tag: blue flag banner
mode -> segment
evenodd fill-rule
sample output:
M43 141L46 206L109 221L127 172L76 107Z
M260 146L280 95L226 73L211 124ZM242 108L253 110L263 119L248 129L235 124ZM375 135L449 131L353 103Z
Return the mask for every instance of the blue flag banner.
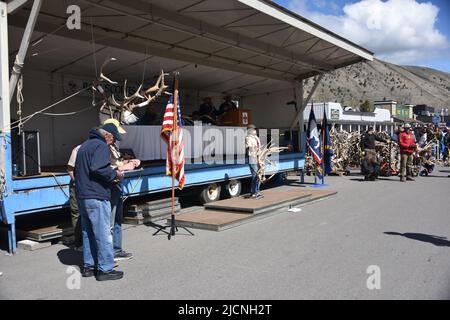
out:
M319 135L319 130L318 130L314 112L313 106L312 104L309 119L307 133L307 145L310 152L316 164L316 176L320 178L323 176L322 169L322 162L321 141Z
M324 113L322 123L322 135L323 149L322 147L323 153L323 158L324 164L323 168L324 170L324 174L327 175L331 172L332 172L332 160L333 152L331 143L330 138L328 125L326 113L324 107Z

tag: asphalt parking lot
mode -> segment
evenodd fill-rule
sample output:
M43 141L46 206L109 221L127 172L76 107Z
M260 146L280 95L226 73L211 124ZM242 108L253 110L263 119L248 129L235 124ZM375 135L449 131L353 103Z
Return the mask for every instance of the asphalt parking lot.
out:
M328 187L339 191L337 196L303 206L300 213L285 212L221 232L194 230L196 236L189 236L182 232L169 241L165 235L152 236L154 229L146 226L127 226L124 231L124 248L134 254L134 259L120 263L119 268L126 273L120 281L98 282L93 278L82 279L78 288L73 280L82 258L81 254L61 244L32 252L20 250L15 256L8 256L5 251L0 251L0 299L450 299L450 251L449 168L437 168L433 176L417 178L416 182L400 183L396 177L384 178L375 182L362 182L360 176L328 177Z

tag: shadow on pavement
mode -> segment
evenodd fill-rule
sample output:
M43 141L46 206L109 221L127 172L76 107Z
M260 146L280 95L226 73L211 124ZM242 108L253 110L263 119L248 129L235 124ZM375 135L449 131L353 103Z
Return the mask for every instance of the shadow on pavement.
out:
M433 175L429 175L422 178L447 178L447 179L450 177L446 176L439 176Z
M443 246L450 247L450 241L445 237L440 237L438 236L419 233L408 233L388 232L384 232L384 234L391 235L395 235L402 236L406 238L416 240L418 241L430 243L436 246Z
M68 248L69 249L64 249L60 250L57 254L58 258L62 264L70 266L82 266L83 264L83 253L79 251L76 251L72 249Z
M349 179L350 181L363 182L376 182L377 180L379 181L384 181L395 182L399 181L397 179L387 178L382 178L380 177L376 180L368 181L367 181L363 178L355 178Z
M365 179L363 178L353 178L348 180L352 181L361 182L365 182ZM370 182L372 181L368 181L366 182Z
M302 183L299 181L289 181L284 184L286 186L306 187L312 185L314 185L314 183L306 182Z

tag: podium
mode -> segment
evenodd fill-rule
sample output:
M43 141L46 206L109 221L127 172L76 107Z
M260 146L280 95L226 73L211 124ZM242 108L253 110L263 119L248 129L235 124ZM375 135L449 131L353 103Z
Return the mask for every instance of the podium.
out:
M247 126L252 123L252 110L246 109L232 109L234 110L230 110L221 117L220 122L221 120L221 125L226 126Z

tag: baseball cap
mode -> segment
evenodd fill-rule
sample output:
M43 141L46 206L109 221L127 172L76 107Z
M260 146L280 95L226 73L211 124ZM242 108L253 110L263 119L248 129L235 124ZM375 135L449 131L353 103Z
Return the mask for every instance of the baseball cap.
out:
M409 123L405 123L404 126L404 128L411 128L411 125Z
M117 119L112 118L105 120L103 123L103 125L108 124L112 124L116 126L120 134L124 134L127 132L122 128L124 127L121 127L120 123Z
M118 129L115 125L111 123L108 123L101 126L101 130L102 129L111 134L114 136L115 140L120 141L122 140L122 137L118 130Z

